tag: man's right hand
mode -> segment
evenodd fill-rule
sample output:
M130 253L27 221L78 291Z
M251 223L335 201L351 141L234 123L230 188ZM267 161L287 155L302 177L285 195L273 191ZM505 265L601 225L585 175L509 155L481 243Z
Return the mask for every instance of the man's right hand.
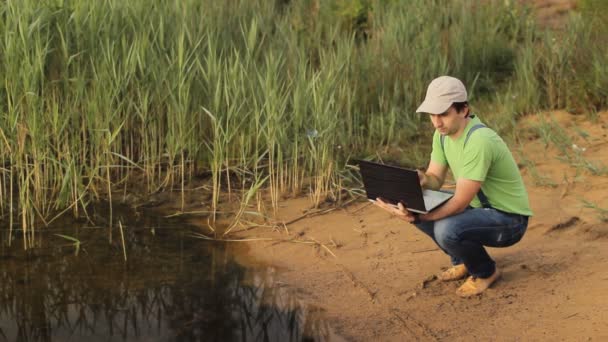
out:
M428 180L428 179L424 171L418 170L417 171L420 182L420 184L422 188L426 188Z

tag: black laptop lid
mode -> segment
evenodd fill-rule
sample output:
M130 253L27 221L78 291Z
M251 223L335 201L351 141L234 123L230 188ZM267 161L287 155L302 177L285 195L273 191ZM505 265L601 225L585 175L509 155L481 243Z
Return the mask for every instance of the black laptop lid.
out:
M426 212L421 186L420 187L417 171L402 168L394 166L385 165L367 161L358 161L362 178L368 199L374 200L379 197L385 201L395 205L400 202L408 208L414 209L422 212Z

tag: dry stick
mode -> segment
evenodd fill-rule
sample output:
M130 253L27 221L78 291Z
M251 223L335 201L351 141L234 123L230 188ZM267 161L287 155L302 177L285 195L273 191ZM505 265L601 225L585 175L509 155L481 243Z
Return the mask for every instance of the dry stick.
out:
M244 228L232 231L233 234L236 233L247 231L257 228L263 227L268 228L274 228L278 227L276 225L258 224L253 224Z
M353 214L364 209L373 204L374 203L370 202L356 209L351 212L348 213Z
M562 229L568 228L577 224L580 220L581 219L577 216L571 216L567 221L561 222L552 226L543 233L547 234L554 231Z
M318 210L313 212L309 212L305 214L286 222L278 222L280 223L273 226L282 225L287 232L289 232L287 225L291 224L303 219L325 214L330 212L344 207L356 200L356 198L349 201L338 207L334 207L325 209ZM251 230L265 225L252 225L234 232L242 232Z
M337 258L337 257L328 247L312 237L309 237L309 239L326 250L335 258Z
M199 233L193 233L192 232L191 237L207 240L211 241L226 242L241 242L262 241L267 241L274 240L276 239L270 238L259 238L237 239L221 239L213 238L203 234Z
M306 244L311 244L316 245L323 248L330 254L335 258L337 258L337 257L328 247L317 240L313 238L309 238L309 241L307 241L297 240L296 238L288 239L274 239L270 238L267 240L276 240L276 242L270 245L272 246L285 242L297 243Z
M427 249L416 251L412 251L411 253L413 254L429 252L435 251L439 251L441 249L437 248L432 248L434 249Z
M405 328L409 334L409 336L415 337L416 335L409 327L407 324L407 323L399 314L395 312L397 310L393 309L390 309L391 313L400 321L403 328Z
M280 223L273 226L282 225L285 230L289 232L287 225L294 223L302 219L309 217L313 217L319 215L325 214L330 212L344 207L357 200L357 197L346 202L342 205L338 207L331 208L318 210L313 212L309 212L303 215L286 222L278 222ZM185 212L172 214L164 217L171 217L178 216L186 214L194 214L211 213L211 211L193 211L189 212ZM251 230L260 227L264 227L267 225L259 225L255 224L239 230L233 232L242 232ZM362 208L356 209L358 210Z
M337 209L337 207L333 207L335 208L331 208L320 210L318 210L313 212L309 212L305 214L283 223L284 225L288 225L296 222L305 218L324 214L328 212L330 212Z
M276 241L269 245L272 247L285 242L290 242L289 240L283 239L275 239Z
M265 238L256 238L234 239L219 239L215 238L199 233L193 233L189 236L196 238L212 241L223 242L240 242L263 241L276 241L275 244L286 242L298 243L305 244L313 244L322 247L328 251L335 258L337 257L328 247L318 241L314 239L309 239L312 241L303 241L295 239L287 239Z
M264 241L272 241L278 239L270 238L260 238L238 239L218 239L207 236L203 234L198 233L194 233L190 235L195 238L198 238L211 241L226 242L241 242ZM337 257L328 247L317 240L313 238L308 238L313 241L302 241L294 239L286 239L278 240L275 244L286 242L298 243L307 244L314 244L319 246L323 248L336 259Z
M295 218L289 221L282 223L285 225L291 224L308 217L311 217L328 213L335 210L342 208L348 205L358 199L357 197L346 202L342 205L338 207L334 207L325 209L321 209L313 212L309 212L301 216Z
M273 225L257 224L253 224L242 229L236 230L233 231L233 233L249 231L260 227L277 227L277 224ZM281 224L283 224L282 222Z
M180 211L175 213L163 216L166 218L170 218L185 215L210 214L213 212L211 211ZM222 213L220 212L215 212L218 213Z
M401 321L402 325L411 333L416 336L408 326L407 323L409 321L411 322L421 330L423 334L429 337L435 341L439 341L439 339L432 330L423 324L406 313L400 312L396 309L392 307L391 313ZM399 313L403 314L406 318L404 319Z
M369 297L371 301L374 301L377 291L373 291L362 282L356 278L352 272L348 270L345 266L341 264L337 264L342 270L349 278L352 282L355 287L358 287L362 289L366 292Z

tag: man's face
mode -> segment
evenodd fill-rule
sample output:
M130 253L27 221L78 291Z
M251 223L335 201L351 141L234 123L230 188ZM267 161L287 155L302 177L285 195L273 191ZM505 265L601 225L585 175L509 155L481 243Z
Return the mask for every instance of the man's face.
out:
M434 127L438 130L440 134L449 136L454 134L458 132L460 128L466 126L466 124L464 125L466 118L465 118L468 108L463 109L459 114L453 106L450 106L447 111L441 114L429 114Z

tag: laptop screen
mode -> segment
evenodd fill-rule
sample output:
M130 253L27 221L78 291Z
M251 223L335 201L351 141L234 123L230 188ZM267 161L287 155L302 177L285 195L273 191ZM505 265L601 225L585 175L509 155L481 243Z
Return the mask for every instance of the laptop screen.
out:
M366 161L358 161L362 178L368 199L375 200L379 197L385 201L395 205L400 202L408 208L423 212L428 211L425 207L422 190L417 171L403 168Z

